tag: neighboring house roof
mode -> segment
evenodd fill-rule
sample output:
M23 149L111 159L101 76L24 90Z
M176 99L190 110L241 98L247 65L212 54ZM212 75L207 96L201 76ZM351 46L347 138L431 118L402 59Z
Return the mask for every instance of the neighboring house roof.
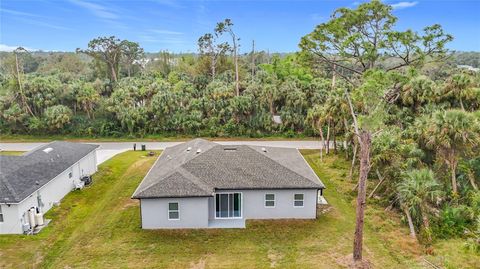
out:
M297 149L270 147L262 147L242 145L222 145L201 139L194 140L166 149L153 166L135 192L132 197L139 199L146 198L212 196L215 190L242 189L319 189L324 188L323 184L304 159Z
M26 153L20 156L0 156L0 203L16 203L20 202L42 187L61 173L73 165L89 153L96 149L99 145L94 145L68 142L54 141Z

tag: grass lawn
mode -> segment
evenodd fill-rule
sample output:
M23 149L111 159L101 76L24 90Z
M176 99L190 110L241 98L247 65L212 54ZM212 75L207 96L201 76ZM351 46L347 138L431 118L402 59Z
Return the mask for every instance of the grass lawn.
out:
M81 191L72 192L64 198L61 205L48 213L47 218L53 219L52 224L36 236L22 236L18 235L0 236L0 268L272 268L344 268L348 261L347 256L351 253L355 214L353 201L350 190L354 183L345 180L348 163L334 157L329 157L320 165L316 151L307 150L302 153L327 186L325 196L332 206L326 213L321 213L317 220L267 221L247 221L247 229L203 230L164 230L150 231L141 229L138 202L129 198L156 158L147 157L141 152L125 152L102 164L92 186ZM382 207L368 206L364 253L375 268L424 268L422 248L408 237L408 232L395 213L385 213ZM471 268L475 261L473 256L471 260L454 260L449 266Z
M23 154L25 152L23 151L0 151L0 155L18 156Z

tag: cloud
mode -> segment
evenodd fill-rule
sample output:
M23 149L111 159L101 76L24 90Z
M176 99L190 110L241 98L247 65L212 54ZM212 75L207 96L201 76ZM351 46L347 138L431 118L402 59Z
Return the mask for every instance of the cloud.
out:
M12 52L13 51L19 47L22 47L28 51L38 51L38 49L35 49L23 46L11 46L4 44L0 44L0 51L8 52Z
M176 31L161 29L150 29L145 33L141 34L140 37L144 42L164 44L167 45L172 45L185 44L186 42L184 37L184 33Z
M102 19L108 19L110 20L119 18L119 16L111 11L110 9L104 6L98 4L80 0L69 0L71 3L84 8L88 10L96 16Z
M154 43L162 44L167 45L173 45L184 44L186 43L184 39L183 38L173 37L162 37L154 36L146 34L142 34L144 35L140 35L139 37L143 42Z
M8 9L1 8L0 11L0 13L5 13L13 15L21 16L34 17L39 17L44 18L44 16L42 16L30 13L24 12Z
M184 7L177 1L173 0L156 0L154 1L162 5L174 8L180 8Z
M161 30L154 29L150 30L151 32L159 34L168 35L182 35L185 33L175 31L165 30Z
M402 2L399 2L391 5L393 9L403 9L413 7L417 5L418 3L417 1L411 2L406 1Z
M36 26L42 26L48 28L63 30L70 30L70 28L50 23L51 22L45 22L46 19L48 21L51 20L47 17L34 14L15 10L7 9L2 8L1 10L0 8L0 13L4 13L13 15L15 16L11 16L12 19Z

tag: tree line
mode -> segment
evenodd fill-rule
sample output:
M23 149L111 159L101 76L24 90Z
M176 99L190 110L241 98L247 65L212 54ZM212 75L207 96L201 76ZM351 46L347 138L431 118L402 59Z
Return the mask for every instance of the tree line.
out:
M198 39L198 54L172 54L164 51L147 58L138 43L111 37L99 37L89 42L86 49L77 49L77 53L55 54L40 58L20 48L6 56L1 70L0 129L2 133L23 134L71 134L81 136L142 136L152 134L206 136L317 136L322 141L321 160L326 154L341 153L351 162L350 179L358 175L357 194L357 214L353 256L356 262L362 263L363 225L367 201L381 204L402 214L412 236L428 248L437 239L449 237L465 237L467 248L480 252L480 193L478 189L480 174L480 73L472 69L457 68L456 62L468 60L474 64L474 57L461 57L448 51L446 47L453 38L439 25L426 26L422 32L396 30L397 18L393 15L391 6L375 0L360 5L354 9L342 8L336 10L329 21L319 25L300 40L298 52L284 55L255 51L254 44L248 53L240 53L240 38L236 35L233 21L226 19Z

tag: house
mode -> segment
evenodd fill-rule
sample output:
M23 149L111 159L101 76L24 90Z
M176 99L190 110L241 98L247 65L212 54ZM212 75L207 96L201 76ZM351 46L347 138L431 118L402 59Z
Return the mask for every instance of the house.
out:
M82 187L83 183L80 179L84 176L91 175L97 171L96 149L98 145L94 145L56 141L39 147L20 156L0 156L0 234L13 234L32 233L45 225L43 214L59 202L68 193L74 189Z
M321 195L324 186L297 149L240 145L234 146L217 144L200 138L166 149L158 159L133 194L132 198L140 200L141 223L143 229L182 228L245 228L245 219L316 219L317 195Z

